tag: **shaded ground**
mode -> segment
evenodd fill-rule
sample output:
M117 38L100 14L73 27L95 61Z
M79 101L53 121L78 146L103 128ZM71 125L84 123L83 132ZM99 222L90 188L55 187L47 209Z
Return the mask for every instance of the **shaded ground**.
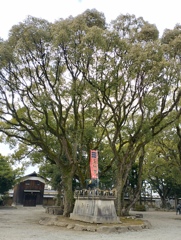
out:
M0 240L41 240L59 240L57 239L66 240L90 240L94 239L115 240L134 240L141 240L139 239L148 240L171 240L169 239L180 240L181 238L181 215L176 215L175 212L162 212L150 211L143 213L143 219L148 220L152 225L152 229L144 229L141 231L134 231L119 233L115 233L93 232L77 231L57 226L52 226L40 225L39 222L40 219L50 217L49 215L45 213L45 209L41 207L20 207L17 209L0 209ZM134 211L133 214L137 214Z

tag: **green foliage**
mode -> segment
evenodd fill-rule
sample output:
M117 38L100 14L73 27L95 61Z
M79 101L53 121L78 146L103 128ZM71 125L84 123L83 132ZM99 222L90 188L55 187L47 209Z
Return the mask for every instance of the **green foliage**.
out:
M164 206L167 198L174 197L180 197L181 193L180 189L181 187L180 168L181 164L180 151L180 136L179 131L180 129L178 125L176 129L173 124L161 133L158 137L154 139L151 144L148 145L147 154L144 171L145 177L149 181L151 185L153 190L157 191L161 198L163 203L161 204Z
M15 177L15 173L10 165L9 161L8 163L8 158L6 157L2 157L4 156L0 155L0 194L4 194L6 192L10 189L11 189L14 183Z
M41 166L39 170L39 174L42 176L43 176L48 179L49 179L49 184L54 188L52 189L58 190L60 188L62 179L61 178L60 170L58 168L55 164L51 164L47 163L46 164Z
M137 204L136 203L134 210L137 211L146 211L146 209L145 205Z
M158 39L159 35L158 29L157 29L155 25L151 24L145 24L142 28L139 34L138 35L138 39L144 41L154 41Z
M80 15L79 14L80 19L86 19L84 20L89 28L94 26L98 26L96 27L104 29L106 28L106 24L105 17L103 13L99 12L95 9L89 10L91 9L87 9L85 12Z
M177 38L181 33L181 27L180 25L176 25L174 29L173 30L169 29L166 29L163 34L162 39L162 43L167 44L169 44Z

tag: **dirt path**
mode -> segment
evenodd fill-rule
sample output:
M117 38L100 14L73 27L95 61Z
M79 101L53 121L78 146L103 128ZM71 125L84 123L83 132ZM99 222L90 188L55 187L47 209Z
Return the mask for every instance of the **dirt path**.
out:
M20 207L17 209L0 209L0 240L60 240L90 240L94 239L99 240L121 240L141 240L139 239L148 240L181 240L181 215L177 215L173 212L160 212L150 211L143 213L144 219L149 220L152 225L152 229L147 229L140 231L134 232L116 233L110 233L108 234L96 232L87 232L81 231L69 230L65 228L54 226L48 226L40 225L39 221L41 217L46 217L45 209L41 207L32 208L24 207L26 208Z

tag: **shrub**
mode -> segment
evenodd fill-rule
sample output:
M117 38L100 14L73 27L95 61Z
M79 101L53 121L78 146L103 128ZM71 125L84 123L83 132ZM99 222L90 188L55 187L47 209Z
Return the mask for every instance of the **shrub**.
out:
M146 206L145 205L137 204L136 203L134 210L137 211L146 211Z

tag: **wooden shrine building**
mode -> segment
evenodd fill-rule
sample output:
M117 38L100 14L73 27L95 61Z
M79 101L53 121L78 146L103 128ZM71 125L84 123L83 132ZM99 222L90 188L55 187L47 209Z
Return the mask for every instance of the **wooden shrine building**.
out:
M42 205L43 203L43 199L45 183L45 179L43 177L39 176L38 176L36 172L32 172L34 173L25 176L20 179L18 184L14 186L13 203L15 205L31 206Z

